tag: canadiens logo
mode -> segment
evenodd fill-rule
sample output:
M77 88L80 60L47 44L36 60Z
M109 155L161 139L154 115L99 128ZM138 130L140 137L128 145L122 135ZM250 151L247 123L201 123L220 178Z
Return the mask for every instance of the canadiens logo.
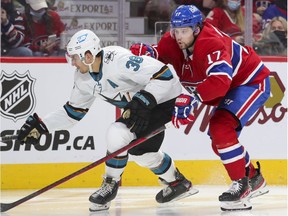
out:
M36 102L35 98L34 89L35 79L31 77L29 71L27 71L23 74L19 74L16 70L11 74L6 74L3 70L0 77L1 83L1 115L14 121L24 117L33 111L35 107Z

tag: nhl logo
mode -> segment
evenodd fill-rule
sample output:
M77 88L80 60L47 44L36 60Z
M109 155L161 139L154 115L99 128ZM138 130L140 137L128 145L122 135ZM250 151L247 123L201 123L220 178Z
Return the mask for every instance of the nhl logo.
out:
M35 79L31 77L29 71L27 71L23 74L20 74L15 71L11 74L6 74L3 70L0 77L1 83L1 116L11 119L16 122L19 119L23 118L34 110L36 104L34 90Z

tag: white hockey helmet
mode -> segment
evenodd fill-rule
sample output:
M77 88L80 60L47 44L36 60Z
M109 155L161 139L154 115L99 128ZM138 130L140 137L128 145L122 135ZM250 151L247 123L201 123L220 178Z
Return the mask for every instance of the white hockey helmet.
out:
M94 57L102 50L100 44L100 40L96 34L93 31L86 29L79 31L73 35L67 45L67 52L68 56L71 56L77 54L81 60L82 61L84 60L85 54L89 50Z

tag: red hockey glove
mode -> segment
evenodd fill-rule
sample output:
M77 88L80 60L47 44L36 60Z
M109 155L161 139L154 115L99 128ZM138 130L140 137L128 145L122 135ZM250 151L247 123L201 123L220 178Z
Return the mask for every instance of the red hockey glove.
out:
M152 46L142 43L135 43L137 44L132 44L132 47L131 45L130 50L134 55L139 56L143 55L152 56L150 57L156 58L155 51L155 50Z
M32 117L32 115L31 115L28 117L25 123L20 129L20 131L18 135L18 140L28 144L35 144L39 143L42 134L44 134L49 133L47 128L46 126L38 116L35 112Z
M179 129L180 125L185 125L195 120L194 114L193 113L194 107L196 107L198 103L198 98L197 100L196 96L181 94L182 95L178 96L175 102L175 105L172 118L172 122L175 127Z

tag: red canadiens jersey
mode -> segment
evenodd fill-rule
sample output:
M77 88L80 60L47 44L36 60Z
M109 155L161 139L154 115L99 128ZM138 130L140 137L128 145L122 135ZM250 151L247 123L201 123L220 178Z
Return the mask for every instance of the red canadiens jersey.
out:
M191 93L196 89L199 97L203 103L211 105L217 105L230 89L234 88L241 85L251 85L259 83L271 73L264 65L260 58L251 47L243 47L215 27L208 23L204 22L202 30L198 36L194 45L194 49L193 54L189 54L188 50L181 50L178 45L175 39L171 37L169 31L164 35L159 42L156 48L159 55L158 59L165 63L169 63L173 65L183 86Z
M241 34L243 33L240 28L230 17L227 11L221 8L217 8L217 7L212 10L211 10L207 16L206 21L210 23L219 29L227 34L231 37L239 35L243 35Z
M30 24L34 30L34 31L33 35L28 29L29 29L28 25L26 28L25 37L25 42L27 43L31 43L32 44L28 47L34 51L39 51L39 49L42 43L46 41L49 35L48 32L48 25L45 20L40 23L37 23L32 21ZM61 32L65 31L65 27L59 15L59 14L54 11L50 10L48 10L49 15L51 18L52 24L50 23L52 27L52 32L49 34L55 34L59 39ZM26 21L27 23L27 19L26 17Z

